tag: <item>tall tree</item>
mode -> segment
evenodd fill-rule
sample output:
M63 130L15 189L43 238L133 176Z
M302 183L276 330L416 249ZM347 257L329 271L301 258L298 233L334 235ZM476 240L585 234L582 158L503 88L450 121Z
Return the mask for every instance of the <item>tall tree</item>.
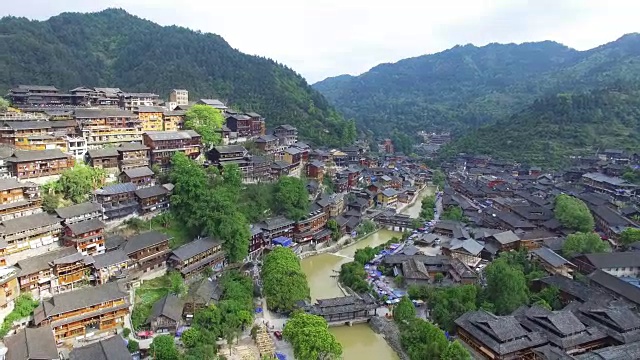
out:
M577 232L569 235L563 245L562 251L564 256L568 258L581 254L598 253L606 252L610 250L609 244L602 240L598 234L593 232L585 233Z
M327 322L321 317L301 312L296 312L287 322L283 332L283 337L292 344L294 351L295 358L302 360L328 360L339 359L342 354L342 347L333 334L329 332Z
M472 359L470 354L458 340L453 341L455 342L450 343L446 351L441 356L440 360L470 360Z
M208 228L207 232L216 236L223 241L223 247L230 262L239 262L246 258L248 254L251 235L249 229L249 225L245 217L238 210L229 215L225 214L220 216L218 224L214 229Z
M203 214L207 214L207 202L210 185L209 180L206 173L202 167L182 153L178 152L172 159L172 168L170 174L170 179L174 186L171 198L171 208L177 218L184 222L187 228L192 228L198 231L202 229L207 221Z
M286 176L288 177L280 177L275 188L275 205L279 212L286 215L289 218L293 220L299 220L308 215L309 205L309 196L304 183L301 179Z
M526 279L524 273L520 268L509 265L507 261L502 258L498 258L485 268L485 274L487 283L487 287L485 288L486 298L490 300L495 306L496 313L501 314L509 314L520 306L528 303L528 291Z
M193 106L186 112L184 125L185 129L190 129L195 131L202 136L202 141L205 146L210 147L222 143L222 136L220 130L225 121L224 117L220 110L207 105L202 105L198 104Z
M636 228L632 228L630 227L626 229L620 234L620 242L624 245L629 245L636 242L640 241L640 229Z
M587 205L581 200L565 194L561 194L556 197L555 202L554 213L557 220L565 227L574 231L585 232L591 232L594 228L594 219Z
M269 309L276 311L288 312L293 310L298 301L310 299L310 290L308 286L306 276L301 268L299 258L291 249L283 247L277 247L265 257L261 272L263 283L263 292L266 298Z
M393 310L393 316L395 321L402 323L407 322L412 319L416 317L416 311L415 307L412 302L409 298L405 296L400 301L398 304L396 304Z
M172 336L166 335L162 335L154 337L154 338L149 348L149 352L154 359L159 360L179 360L180 355L176 347Z
M94 190L100 187L104 182L107 173L102 169L92 167L82 164L76 164L73 168L65 170L61 175L58 181L60 185L61 190L64 197L76 203L80 203L86 201L89 195Z

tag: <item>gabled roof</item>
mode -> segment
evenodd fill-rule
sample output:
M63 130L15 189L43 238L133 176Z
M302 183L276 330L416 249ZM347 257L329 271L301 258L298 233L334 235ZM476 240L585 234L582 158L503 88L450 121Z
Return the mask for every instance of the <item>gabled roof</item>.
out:
M197 255L214 248L215 247L221 245L221 241L208 237L196 239L172 251L172 257L174 257L181 261L187 260Z
M86 202L82 203L73 205L67 207L61 208L56 209L56 213L63 219L67 219L82 215L89 214L95 212L102 212L102 207L99 203L93 202Z
M104 268L109 266L123 263L130 261L127 255L124 251L120 249L115 250L106 252L106 253L94 256L94 268L99 269Z
M50 268L50 263L57 259L76 253L78 253L76 249L72 247L65 247L62 248L24 259L17 262L17 267L20 268L19 276L24 276L42 271Z
M81 119L101 118L116 117L123 117L132 118L137 116L131 112L125 110L117 109L75 109L74 113L76 118Z
M540 248L533 250L532 253L539 257L542 260L554 267L559 267L565 265L573 265L573 264L552 250L546 247L540 247Z
M41 324L44 320L53 316L62 314L100 304L104 302L121 299L128 299L130 295L120 289L118 283L114 282L103 285L79 289L71 292L56 294L51 298L43 301L34 311L34 321L36 325Z
M88 151L88 154L90 158L112 157L118 157L119 155L118 151L114 148L104 148L100 149L92 149Z
M65 154L59 149L49 149L45 150L15 150L14 155L7 159L10 162L23 162L34 161L49 160L66 158L69 156Z
M166 110L162 107L158 106L139 106L137 109L137 113L162 113Z
M66 225L71 231L74 235L78 235L97 230L104 229L106 225L102 221L98 219L91 219Z
M167 189L162 185L155 185L155 186L139 189L135 191L136 196L141 199L144 199L157 196L165 195L169 193L169 190Z
M136 184L130 183L123 183L108 185L100 189L94 191L94 194L99 195L112 195L125 193L130 192L134 192L137 188Z
M119 152L134 151L143 150L149 150L149 147L143 144L137 143L123 143L115 149Z
M632 302L640 306L640 288L615 276L609 274L601 270L597 270L588 276L590 280L616 295L616 297L623 298Z
M472 255L479 255L484 247L483 245L472 239L460 240L456 239L452 239L447 246L450 250L463 250L467 252Z
M148 131L144 133L144 134L154 141L178 140L185 140L193 138L193 134L187 131Z
M603 253L585 254L584 257L597 269L617 268L624 267L640 267L640 257L637 252L613 252L609 253Z
M143 233L130 237L125 244L124 249L125 253L129 255L135 252L151 246L156 245L169 240L171 238L167 235L156 231L151 231Z
M2 178L4 179L0 179L0 191L10 190L13 189L22 188L27 186L27 183L22 183L17 180L14 178Z
M4 342L8 350L5 359L8 360L47 360L59 358L56 342L51 326L44 326L37 328L26 328L11 336L4 338Z
M120 335L116 335L104 340L80 347L73 348L69 355L69 360L131 360L132 356L127 349L126 342Z
M154 173L149 167L143 166L145 167L139 167L135 168L127 169L123 171L124 174L131 179L142 177L151 176L155 175L154 174Z
M60 223L60 219L56 216L45 213L39 213L3 221L2 220L0 227L0 233L5 234L14 234L14 233L43 227Z
M506 231L498 233L491 235L491 237L492 237L502 245L506 245L520 240L518 236L512 231Z
M177 322L178 322L182 319L183 304L181 300L176 296L172 294L169 294L156 302L153 306L150 314L147 319L147 323L150 323L159 317L162 316L166 317Z

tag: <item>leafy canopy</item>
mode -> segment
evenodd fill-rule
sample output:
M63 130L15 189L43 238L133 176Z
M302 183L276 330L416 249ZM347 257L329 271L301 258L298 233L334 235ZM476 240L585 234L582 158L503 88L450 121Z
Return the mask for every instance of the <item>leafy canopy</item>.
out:
M555 218L565 227L574 231L587 232L592 231L595 225L593 217L587 205L581 200L565 194L561 194L556 197L554 211Z
M299 258L291 249L283 247L277 247L265 257L261 271L263 283L263 292L266 298L268 307L274 311L287 312L292 311L298 301L310 299L310 290L308 286L306 276L301 268Z
M597 233L589 232L591 233L585 233L577 232L569 235L563 245L562 252L565 257L570 258L580 254L599 253L610 251L610 248L607 242L603 241Z
M338 359L342 356L342 347L333 334L329 332L327 323L322 317L301 312L296 312L287 322L283 332L283 337L292 344L294 351L295 358L302 360L316 360L321 359L325 360Z
M221 111L208 105L196 104L189 108L186 113L184 125L185 129L190 129L195 131L202 136L202 141L205 146L209 147L221 144L222 142L222 135L220 131L225 121L224 117Z

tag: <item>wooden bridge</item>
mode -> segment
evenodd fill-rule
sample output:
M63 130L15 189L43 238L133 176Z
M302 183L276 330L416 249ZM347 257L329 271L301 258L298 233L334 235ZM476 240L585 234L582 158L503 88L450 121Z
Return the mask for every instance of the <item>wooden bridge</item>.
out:
M381 213L373 219L377 224L385 226L390 228L393 230L397 229L402 232L406 230L411 230L413 227L413 219L408 215L403 214L387 213Z

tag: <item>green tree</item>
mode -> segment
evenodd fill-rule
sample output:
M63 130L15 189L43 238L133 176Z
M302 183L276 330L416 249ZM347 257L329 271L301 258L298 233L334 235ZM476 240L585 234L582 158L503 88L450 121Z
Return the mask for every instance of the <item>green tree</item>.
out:
M434 277L435 282L437 283L441 283L444 279L444 275L441 273L437 273Z
M341 265L341 269L339 275L339 279L340 283L348 287L352 290L358 293L364 293L368 292L371 288L369 284L366 280L367 274L362 263L355 261Z
M80 203L86 201L89 194L94 190L100 187L104 182L107 173L102 169L98 168L94 168L83 164L76 164L73 168L65 170L61 175L58 181L60 185L61 190L64 197L76 203Z
M478 287L471 285L460 285L456 286L433 289L428 295L427 302L434 305L431 314L434 321L444 330L451 331L455 331L455 320L466 312L476 310L476 306L478 293Z
M199 328L190 328L186 330L185 330L180 337L180 339L186 348L193 348L197 346L198 346L202 339Z
M329 332L327 322L321 317L301 312L297 312L288 320L283 332L283 337L292 344L294 351L295 358L302 360L316 360L321 359L326 360L339 359L342 354L342 347L333 334Z
M155 336L149 348L149 352L154 359L161 360L179 360L180 355L174 343L173 337L168 335Z
M129 328L123 328L123 333L122 335L124 339L128 338L131 332L131 329Z
M640 229L636 228L631 228L629 227L624 230L620 235L620 242L624 245L629 245L636 242L640 241Z
M266 298L268 306L270 310L285 312L292 311L298 301L310 299L310 291L307 282L306 276L301 268L299 258L291 249L283 247L277 247L265 257L261 271L263 284L263 292Z
M0 112L4 112L7 111L8 107L10 106L9 102L5 99L4 98L0 98Z
M554 210L555 218L565 227L571 230L581 232L591 232L594 228L594 219L587 205L581 200L565 194L561 194L556 197Z
M338 224L336 220L334 219L329 219L327 222L327 226L326 224L327 229L331 230L332 236L332 240L335 241L339 240L340 236L340 229Z
M301 179L285 176L278 179L275 188L275 206L278 213L286 215L289 218L296 221L301 219L308 215L309 209L309 196L304 183Z
M191 228L196 230L196 232L202 229L207 219L203 214L208 214L208 205L207 200L209 196L210 183L206 173L202 167L182 153L178 152L172 157L172 168L170 174L170 179L174 186L170 200L172 211L177 219L179 219L184 223L186 228Z
M472 360L471 356L464 346L460 344L461 343L457 340L450 343L447 349L441 356L440 360Z
M193 106L186 111L184 125L185 129L190 129L195 131L202 136L202 141L205 146L211 147L222 143L222 138L220 130L225 121L224 117L220 110L207 105L202 105L198 104Z
M394 320L400 323L408 322L410 320L416 317L416 311L415 307L412 302L409 298L405 296L396 304L393 310L393 314Z
M378 253L380 251L376 248L373 248L369 246L365 246L367 247L361 248L356 250L354 254L354 261L355 261L363 265L364 265L372 261Z
M127 342L127 349L128 349L130 353L134 353L140 350L139 344L136 340L130 339L128 339Z
M433 184L437 186L439 189L443 189L444 187L445 182L446 178L444 173L439 169L434 169L432 175L432 180Z
M230 214L221 214L218 222L211 222L216 225L212 228L207 226L207 233L219 237L223 242L223 247L230 262L241 262L248 254L251 236L248 222L244 216L238 210Z
M585 233L577 232L569 235L563 245L562 252L565 257L570 258L580 254L599 253L611 251L607 242L603 241L598 234L593 232Z
M487 299L494 304L496 313L501 315L510 313L520 306L528 303L528 290L525 276L523 272L520 268L508 264L506 260L502 258L501 257L489 264L485 269L485 273L487 284L485 291Z
M534 302L533 301L533 305L535 305L548 310L550 311L553 310L551 306L543 299L540 299Z
M168 274L170 285L170 292L175 295L179 297L185 294L187 289L183 279L181 275L178 271L170 271Z
M441 214L441 219L446 220L459 221L463 221L465 218L463 214L463 210L458 206L453 206L448 208Z
M222 359L217 356L217 346L214 344L200 344L193 348L188 348L185 354L184 360L217 360Z
M557 287L553 286L548 286L550 287L546 287L539 292L531 295L531 301L534 303L543 302L548 305L552 310L558 310L562 308L562 305L560 297L560 291Z
M45 193L42 197L42 209L48 213L54 213L57 208L59 207L60 203L60 198L57 194L51 193Z
M410 359L414 360L439 360L448 348L449 344L444 332L429 322L418 318L414 318L407 324L401 327L401 344L408 354Z

